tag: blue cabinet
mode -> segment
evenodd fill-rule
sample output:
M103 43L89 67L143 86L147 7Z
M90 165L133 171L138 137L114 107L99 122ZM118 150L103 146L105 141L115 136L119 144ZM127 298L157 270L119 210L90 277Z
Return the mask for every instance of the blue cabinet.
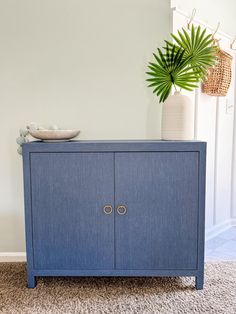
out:
M35 269L112 269L114 266L114 220L112 215L105 215L103 209L106 204L113 204L114 198L113 161L113 155L109 153L37 153L31 156L32 203L33 231L34 265Z
M203 286L204 260L204 213L205 191L205 158L206 144L202 142L136 141L73 141L64 143L46 143L38 142L28 143L23 146L25 207L27 256L28 287L36 287L36 276L184 276L196 276L196 287L200 290Z
M146 152L142 153L137 152L133 153L119 153L115 154L115 184L116 206L123 203L127 209L126 215L117 215L116 220L116 265L118 269L195 269L197 266L197 238L198 232L196 223L198 219L198 152L191 152L187 154L184 152Z

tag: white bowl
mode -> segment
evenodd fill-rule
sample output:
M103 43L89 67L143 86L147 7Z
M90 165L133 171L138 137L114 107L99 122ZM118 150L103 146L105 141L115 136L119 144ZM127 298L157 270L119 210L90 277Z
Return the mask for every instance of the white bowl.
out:
M45 129L43 130L29 130L30 135L37 139L39 139L45 141L53 142L62 141L67 141L75 137L79 134L80 130L74 129L76 130L49 130Z

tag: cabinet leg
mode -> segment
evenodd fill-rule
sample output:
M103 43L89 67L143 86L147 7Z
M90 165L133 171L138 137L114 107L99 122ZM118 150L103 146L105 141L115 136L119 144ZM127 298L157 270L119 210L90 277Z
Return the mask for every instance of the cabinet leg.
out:
M195 277L195 286L197 290L199 290L203 289L204 281L204 275L202 274L203 275L199 275Z
M35 288L37 283L36 281L36 277L31 275L28 275L27 278L27 287L30 288Z

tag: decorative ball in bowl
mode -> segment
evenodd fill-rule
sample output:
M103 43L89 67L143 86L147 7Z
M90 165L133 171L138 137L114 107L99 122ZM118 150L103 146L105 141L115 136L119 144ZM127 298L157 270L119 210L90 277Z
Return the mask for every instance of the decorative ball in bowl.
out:
M46 142L50 142L67 141L79 135L80 130L76 129L67 130L55 129L37 129L33 130L29 130L29 134L35 138L38 139L42 140Z

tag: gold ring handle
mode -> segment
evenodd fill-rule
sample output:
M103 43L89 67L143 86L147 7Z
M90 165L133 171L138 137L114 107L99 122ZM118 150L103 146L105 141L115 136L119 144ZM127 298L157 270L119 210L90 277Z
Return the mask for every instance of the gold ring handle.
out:
M113 209L112 205L105 205L103 208L103 212L108 215L112 213Z
M120 215L125 215L127 211L127 210L126 206L123 205L119 205L117 208L117 213Z

